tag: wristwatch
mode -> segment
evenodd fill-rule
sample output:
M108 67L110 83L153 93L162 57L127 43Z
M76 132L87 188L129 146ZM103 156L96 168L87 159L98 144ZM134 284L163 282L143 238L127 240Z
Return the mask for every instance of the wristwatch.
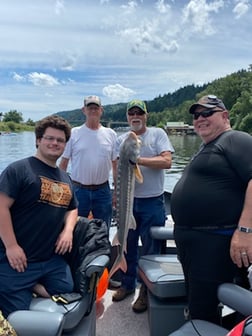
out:
M237 227L238 231L246 233L252 233L252 228L245 227L239 226Z

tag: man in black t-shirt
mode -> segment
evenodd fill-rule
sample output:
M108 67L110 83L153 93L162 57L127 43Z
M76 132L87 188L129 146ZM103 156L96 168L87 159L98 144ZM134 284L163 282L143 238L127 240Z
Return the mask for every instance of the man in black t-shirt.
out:
M29 309L34 289L40 289L40 293L48 296L73 291L73 280L69 267L61 255L71 251L72 245L73 232L77 218L77 202L74 195L71 181L68 174L58 168L56 162L61 155L70 136L71 129L69 124L63 119L57 116L49 116L38 122L35 129L37 150L34 156L10 164L0 175L0 308L6 318L12 311Z
M221 100L217 96L209 95L203 97L190 107L189 111L193 117L193 122L196 133L200 136L203 142L198 152L192 158L174 189L171 200L171 211L175 226L174 234L180 260L184 270L188 299L189 309L191 318L211 321L216 323L220 322L217 293L218 286L222 283L240 279L246 279L247 268L252 261L252 154L252 137L246 133L232 130L229 119L229 113Z

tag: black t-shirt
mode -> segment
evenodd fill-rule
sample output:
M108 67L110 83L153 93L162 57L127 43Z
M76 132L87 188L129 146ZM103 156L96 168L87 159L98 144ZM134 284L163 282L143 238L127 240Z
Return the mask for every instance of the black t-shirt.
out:
M176 185L172 194L171 201L171 213L176 226L184 227L188 228L193 227L209 229L228 228L234 228L237 226L243 206L247 185L252 176L252 137L246 133L237 131L230 130L225 132L213 141L201 147L198 153L197 152L185 169L181 178Z
M29 262L48 260L53 254L55 250L55 244L59 234L62 230L64 226L64 217L67 211L77 208L77 202L73 192L71 180L67 173L58 168L51 167L34 157L30 157L25 159L14 162L5 169L0 176L0 191L6 194L15 200L10 210L15 234L18 243L24 250ZM5 253L5 248L0 238L0 259Z

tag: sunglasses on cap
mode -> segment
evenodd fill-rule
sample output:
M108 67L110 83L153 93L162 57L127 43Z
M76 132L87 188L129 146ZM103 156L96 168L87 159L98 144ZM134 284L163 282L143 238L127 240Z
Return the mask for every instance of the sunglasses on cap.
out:
M216 95L208 95L207 98L210 103L211 101L211 104L215 105L219 103L219 101L220 101Z
M193 119L196 120L201 116L205 118L212 116L214 113L219 112L223 112L223 110L216 110L210 109L212 110L206 110L199 112L194 112L193 115Z
M139 109L140 110L130 110L126 113L130 116L135 116L133 115L141 116L145 114L145 112Z

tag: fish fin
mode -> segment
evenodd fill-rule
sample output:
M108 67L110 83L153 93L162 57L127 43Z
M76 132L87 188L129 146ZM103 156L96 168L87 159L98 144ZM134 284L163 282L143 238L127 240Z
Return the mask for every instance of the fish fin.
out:
M136 179L139 183L143 183L143 177L141 171L139 167L140 166L136 164L134 168L134 171Z
M125 274L127 270L127 264L126 259L123 252L123 254L122 255L118 255L114 263L109 272L108 278L110 279L113 275L114 274L115 274L120 268Z

